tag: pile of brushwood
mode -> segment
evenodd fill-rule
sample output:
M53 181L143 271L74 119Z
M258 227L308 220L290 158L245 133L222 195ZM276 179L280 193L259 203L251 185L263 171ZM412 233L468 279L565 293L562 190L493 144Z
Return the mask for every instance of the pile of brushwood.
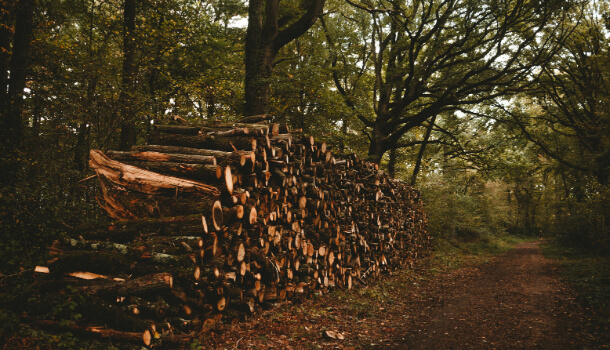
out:
M406 268L430 249L426 228L427 220L417 191L403 183L390 178L374 164L364 161L354 154L334 154L325 143L281 125L245 120L239 123L214 123L207 125L159 125L149 138L149 145L135 147L128 152L91 150L90 164L101 184L99 203L115 221L108 226L76 230L53 244L48 265L35 268L47 282L47 292L27 305L27 316L31 324L49 328L66 329L75 334L111 338L113 342L133 342L152 347L171 347L189 342L193 334L212 322L236 322L247 318L258 309L280 302L290 302L337 288L349 289L397 268ZM79 316L66 324L44 317L53 308L64 304L71 299L70 309Z

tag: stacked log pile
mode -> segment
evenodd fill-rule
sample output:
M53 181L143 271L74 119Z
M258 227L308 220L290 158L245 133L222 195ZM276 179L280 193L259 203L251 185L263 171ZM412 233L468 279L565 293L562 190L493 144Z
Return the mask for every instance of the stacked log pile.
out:
M54 244L48 267L51 274L59 275L89 299L79 307L83 310L82 329L95 332L94 324L106 326L100 335L142 341L148 346L178 342L186 335L219 320L230 321L246 318L258 308L280 301L297 299L336 288L351 288L394 268L411 264L429 249L425 215L417 190L387 176L374 164L363 161L356 156L332 153L324 143L276 124L217 123L210 126L182 125L162 125L150 136L149 145L133 147L131 152L92 150L90 164L103 186L99 203L116 222L107 228L81 231Z

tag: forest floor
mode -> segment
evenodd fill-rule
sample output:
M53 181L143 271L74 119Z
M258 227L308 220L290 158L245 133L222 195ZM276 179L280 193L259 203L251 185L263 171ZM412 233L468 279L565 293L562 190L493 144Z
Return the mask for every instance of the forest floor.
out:
M284 304L259 314L248 321L233 325L220 324L210 331L203 333L190 348L239 349L600 349L610 347L609 314L603 314L581 306L577 301L575 293L567 285L560 281L558 263L541 255L540 242L521 242L507 252L499 255L461 253L459 261L436 253L413 269L398 272L378 282L350 292L338 291L297 304ZM329 334L343 340L329 338L328 331L336 332Z

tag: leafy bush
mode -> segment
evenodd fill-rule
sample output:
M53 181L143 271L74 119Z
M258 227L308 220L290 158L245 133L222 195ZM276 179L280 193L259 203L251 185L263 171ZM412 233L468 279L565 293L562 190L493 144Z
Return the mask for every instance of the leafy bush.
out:
M484 238L490 234L503 234L510 222L510 211L504 197L500 195L504 188L502 184L483 180L475 175L451 178L431 173L420 186L429 220L429 231L432 236L441 237L455 237L466 241Z
M557 209L558 214L555 224L558 239L566 245L571 247L590 248L601 252L610 253L610 190L606 186L601 188L590 191L586 197L579 200L571 198L561 204Z

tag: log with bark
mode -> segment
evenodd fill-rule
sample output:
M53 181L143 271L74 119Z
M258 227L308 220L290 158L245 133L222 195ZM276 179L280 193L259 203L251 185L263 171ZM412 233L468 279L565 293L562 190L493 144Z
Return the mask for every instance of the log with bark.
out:
M219 196L220 192L216 187L200 182L183 179L175 177L162 175L133 166L127 165L111 159L98 150L91 150L90 155L90 166L96 173L111 182L133 191L149 194L164 194L187 193L197 197L210 198L214 198Z

